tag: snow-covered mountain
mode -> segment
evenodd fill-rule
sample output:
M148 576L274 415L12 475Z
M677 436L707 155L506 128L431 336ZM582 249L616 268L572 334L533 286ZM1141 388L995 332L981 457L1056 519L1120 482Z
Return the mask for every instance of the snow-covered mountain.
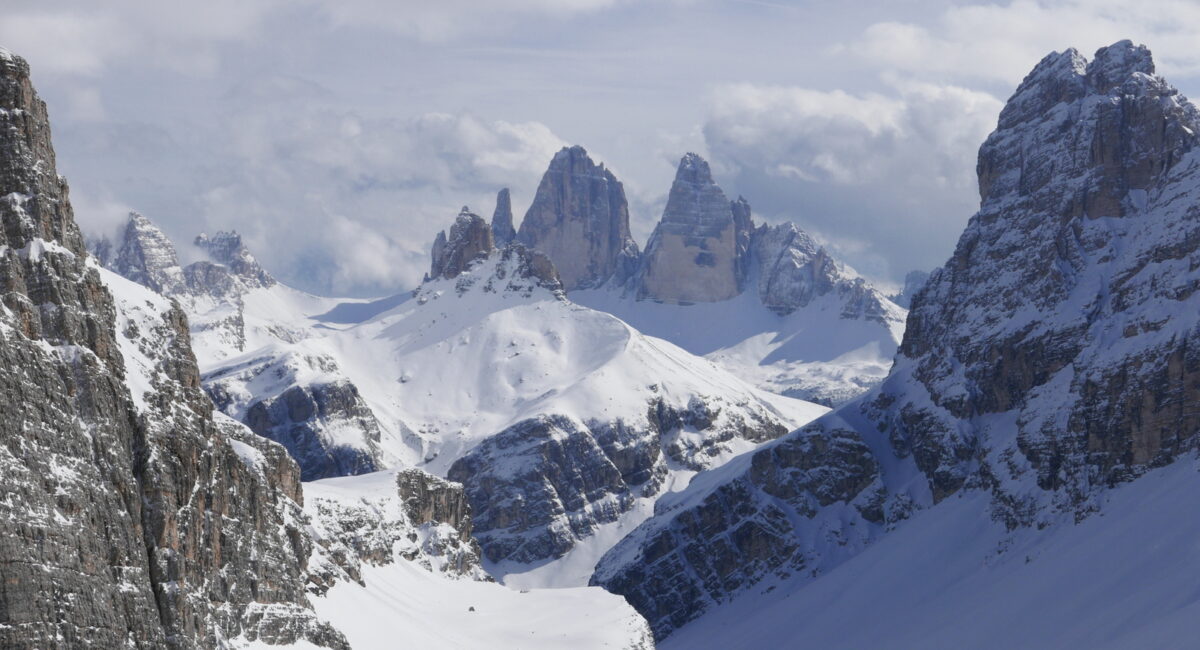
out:
M400 467L418 467L463 483L476 514L475 533L494 572L523 573L569 554L572 558L529 578L528 584L585 584L597 558L625 531L647 517L658 496L681 487L692 474L717 465L822 414L824 407L759 390L724 370L665 341L650 338L610 314L577 305L566 298L555 268L547 257L516 242L495 249L493 225L464 209L449 232L437 235L428 278L410 299L379 304L335 301L307 296L274 281L265 282L240 244L224 247L252 273L253 282L234 281L232 293L191 282L174 297L194 311L205 388L223 412L285 446L300 463L306 480ZM132 216L118 259L135 257L122 252L145 236L157 243L160 236L139 216ZM237 280L243 273L229 265L204 262ZM213 238L236 242L231 233Z
M264 291L287 304L312 306L269 281L232 235L199 240L216 260L180 269L172 246L143 217L132 216L126 244L110 259L145 283L174 288L173 300L100 266L87 250L72 213L65 180L56 173L45 106L33 91L26 62L0 48L0 305L0 475L5 494L0 506L0 646L7 648L308 648L479 647L485 643L548 648L565 641L580 647L650 648L654 644L643 619L621 599L594 587L526 595L493 583L480 566L478 542L471 536L471 512L463 488L417 469L378 472L339 483L301 486L300 469L286 450L218 411L203 391L185 315L178 306L189 298L237 298ZM221 335L210 337L215 359L255 338ZM377 311L379 305L359 304L337 314ZM216 283L189 284L197 276Z
M1156 508L1134 516L1138 498L1175 491L1163 507L1185 507L1197 482L1196 349L1198 206L1200 201L1199 112L1155 72L1148 49L1123 41L1098 51L1090 62L1074 50L1049 55L1027 76L1001 113L997 128L979 150L981 203L950 259L916 295L897 362L882 386L790 435L708 473L656 508L656 515L604 556L593 581L626 596L651 622L660 638L681 627L679 647L720 646L720 639L812 638L825 647L858 647L884 637L906 647L946 639L949 644L1013 647L1041 631L1070 645L1101 637L1084 626L1052 620L1053 615L1094 623L1131 646L1194 636L1197 619L1167 613L1194 606L1194 589L1166 576L1168 566L1197 566L1193 547L1160 543L1176 530L1131 530L1136 524L1171 526ZM847 614L833 615L828 604L869 607L887 617L834 636L831 628ZM948 625L957 615L981 615L980 628ZM1076 594L1082 584L1104 592L1093 598ZM1145 546L1162 555L1152 562L1140 556ZM908 581L945 588L937 596ZM1134 555L1125 570L1118 548ZM715 606L718 613L688 624ZM1050 575L1068 579L1050 586Z
M573 301L616 315L645 333L670 341L695 354L706 357L736 375L768 391L830 405L841 404L878 384L886 376L903 332L906 312L844 264L840 263L793 223L755 225L746 199L728 200L714 180L707 162L694 153L682 158L664 214L640 262L639 270L625 281L618 278L601 287L571 292Z

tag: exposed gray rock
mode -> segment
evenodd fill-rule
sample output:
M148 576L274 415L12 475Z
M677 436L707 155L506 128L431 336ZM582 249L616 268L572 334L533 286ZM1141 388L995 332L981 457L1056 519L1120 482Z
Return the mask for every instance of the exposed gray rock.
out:
M461 486L415 469L391 472L392 480L379 492L358 491L344 492L321 483L309 484L309 502L305 508L310 516L317 544L313 565L309 572L309 590L321 595L339 581L353 581L363 585L362 567L387 565L397 561L408 561L448 577L484 581L492 580L481 567L479 545L471 535L471 512Z
M516 231L514 227L510 193L509 188L503 188L498 192L496 205L493 216L491 226L496 246L503 247L516 238Z
M878 290L836 261L793 223L788 222L774 226L762 225L754 231L752 239L753 258L757 264L759 297L763 305L781 315L786 315L811 303L814 299L832 294L836 295L842 310L842 318L872 320L885 325L896 320L895 310Z
M192 243L207 254L213 264L219 265L227 270L231 281L243 290L271 286L275 284L275 280L257 261L249 251L236 231L221 231L211 236L201 233ZM207 288L211 294L213 289L203 283L197 282L190 285L193 291L200 292ZM196 278L211 277L213 270L205 267L204 271L195 271ZM206 266L203 261L188 266L198 268ZM189 283L194 279L189 272Z
M166 296L177 293L184 288L185 282L174 246L161 230L137 212L131 212L125 229L121 246L117 249L109 267L123 276Z
M581 146L573 146L557 152L541 181L533 201L522 222L517 236L519 241L546 254L558 269L565 290L597 287L614 278L621 282L635 266L639 251L630 234L628 208L622 184L602 165L596 165Z
M915 508L927 507L965 489L989 493L993 519L1011 528L1069 523L1100 509L1105 489L1194 452L1200 439L1200 416L1191 406L1200 396L1200 334L1195 315L1200 312L1200 152L1200 113L1154 72L1148 50L1123 41L1099 50L1091 63L1074 50L1049 55L1025 78L1001 114L998 127L980 149L978 169L982 201L949 261L915 294L901 351L884 385L755 455L749 469L735 467L686 500L691 505L650 520L606 556L593 580L625 595L651 621L660 636L767 575L825 571L859 550ZM732 544L739 530L764 518L783 527L749 537L773 548L767 555ZM782 565L763 563L780 552L792 554ZM779 454L789 447L801 449L812 440L811 452ZM712 556L724 558L715 572L707 567ZM822 459L835 445L846 451Z
M448 278L453 279L467 269L474 262L485 257L496 248L492 231L487 222L464 206L450 229L448 238L445 230L439 232L433 244L431 270L426 279Z
M233 638L290 644L302 639L330 647L346 647L341 634L317 622L304 594L303 577L310 540L291 516L299 510L298 470L279 447L248 435L239 424L214 420L210 401L202 394L183 313L152 293L99 270L88 257L68 200L66 182L56 173L45 104L35 95L25 61L0 49L0 309L0 460L0 637L4 648L106 647L213 648ZM120 288L115 302L109 287Z
M783 435L787 429L770 413L745 405L721 407L720 401L693 397L687 409L677 410L657 401L649 406L646 429L623 421L582 423L560 415L541 416L515 424L486 440L450 467L448 477L467 486L467 495L476 514L476 533L490 561L532 562L560 557L603 524L618 520L640 498L658 495L670 464L697 470L707 469L734 437L759 443ZM702 435L681 436L684 430Z
M747 269L751 222L749 206L744 199L731 203L714 181L708 163L695 153L689 153L682 158L661 220L649 240L638 279L637 297L677 303L714 302L731 298L741 293Z

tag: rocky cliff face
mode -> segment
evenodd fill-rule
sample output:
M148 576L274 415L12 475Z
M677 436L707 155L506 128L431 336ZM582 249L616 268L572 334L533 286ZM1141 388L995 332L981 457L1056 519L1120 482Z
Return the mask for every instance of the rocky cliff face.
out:
M628 208L623 187L613 174L602 165L596 165L581 146L573 146L556 153L540 183L533 201L522 222L517 235L519 241L546 254L555 265L567 291L600 286L616 276L621 281L636 265L638 250L630 234Z
M313 565L309 572L310 591L321 596L337 582L348 580L363 584L363 565L380 566L405 560L451 579L491 580L480 564L481 553L478 543L471 535L471 512L461 485L449 482L416 469L388 471L354 480L366 483L333 483L321 482L308 484L308 502L304 508L311 518L316 544Z
M1188 404L1196 397L1198 276L1200 163L1196 149L1200 112L1156 75L1149 51L1125 40L1098 51L1091 63L1074 50L1051 54L1035 67L1001 113L998 127L980 149L978 170L982 202L948 263L917 293L896 365L882 387L753 456L749 463L683 499L684 505L651 521L606 556L594 580L627 595L661 635L764 576L827 570L919 507L927 507L962 489L989 493L992 518L1011 528L1072 521L1100 509L1104 487L1130 480L1195 448L1200 425ZM715 572L702 559L710 552L721 559Z
M759 297L764 306L781 315L786 315L811 303L814 299L831 294L836 295L842 306L842 318L870 320L886 325L897 320L897 311L878 290L837 262L809 236L791 222L773 226L763 225L755 230L751 242L752 258L757 265Z
M378 447L381 435L380 425L375 415L362 398L354 384L343 378L335 361L331 357L288 353L276 355L265 354L261 357L230 367L221 368L203 377L203 386L219 410L244 423L255 433L283 445L300 466L304 481L366 473L382 469L383 455ZM259 383L259 390L251 392L246 387Z
M468 496L478 514L475 531L490 560L527 563L560 557L603 524L614 522L631 509L636 499L657 497L671 466L697 471L708 469L736 442L760 443L783 435L787 430L775 414L749 404L730 404L719 396L707 399L695 395L684 410L659 401L649 405L647 422L580 422L564 415L547 415L520 422L487 439L450 467L448 478L465 483Z
M498 192L496 204L491 225L493 236L496 246L503 247L515 239L517 234L513 224L513 219L510 192L508 188L504 188Z
M432 255L431 270L426 279L446 278L453 279L469 267L471 263L485 257L495 249L495 242L491 226L479 216L471 213L465 205L450 230L448 237L445 231L439 232L432 247Z
M216 295L226 295L235 291L243 293L249 289L269 287L275 284L275 280L257 261L244 244L240 235L235 231L221 231L211 236L203 233L196 237L193 244L206 253L211 261L194 263L184 270L192 292Z
M16 648L83 647L213 647L238 639L290 644L302 639L330 647L345 647L339 634L318 623L304 596L303 577L310 541L294 519L300 497L295 466L278 447L246 435L239 425L214 419L211 404L201 391L183 314L158 296L99 269L89 258L68 201L66 182L56 173L45 104L35 96L25 61L0 49L0 292L0 357L6 372L1 373L0 478L6 498L0 508L0 646Z
M670 302L713 302L731 298L740 293L744 283L751 224L748 204L743 200L731 203L714 181L708 163L696 154L689 153L682 158L663 215L647 246L639 276L638 297Z
M114 258L107 266L123 276L164 295L169 295L183 290L185 285L184 275L172 243L150 220L135 212L131 212L119 247Z

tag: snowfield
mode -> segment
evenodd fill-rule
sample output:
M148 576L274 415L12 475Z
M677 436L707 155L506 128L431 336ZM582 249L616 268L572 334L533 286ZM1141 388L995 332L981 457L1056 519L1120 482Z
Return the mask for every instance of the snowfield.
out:
M1009 649L1032 648L1193 648L1200 631L1200 594L1194 577L1200 573L1200 518L1191 515L1200 507L1200 464L1193 455L1108 492L1099 512L1076 524L1069 521L1042 530L1023 528L1010 533L990 518L989 495L978 491L961 493L918 515L826 575L758 584L754 590L684 626L659 645L662 650L793 647L801 638L805 647L833 649L883 648L906 649L945 648Z

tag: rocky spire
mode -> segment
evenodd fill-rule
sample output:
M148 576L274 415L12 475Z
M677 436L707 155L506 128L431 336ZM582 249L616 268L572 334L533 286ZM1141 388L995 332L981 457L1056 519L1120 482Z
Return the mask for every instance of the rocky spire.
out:
M185 283L182 269L179 264L175 247L162 231L147 218L136 212L130 212L120 247L109 265L114 271L159 293L169 296L183 289Z
M751 224L749 204L743 199L731 203L714 181L708 163L697 154L688 153L681 159L662 218L652 235L642 262L637 297L672 302L710 302L728 299L741 292L745 276Z
M498 193L491 226L496 246L503 247L516 238L516 232L513 225L513 220L509 188L503 188Z
M464 271L476 260L487 257L496 248L492 230L484 219L470 211L465 205L449 230L449 237L445 231L438 232L433 245L431 269L427 279L454 278Z
M249 285L265 287L275 285L275 280L256 260L242 241L241 235L234 231L220 231L211 236L203 233L195 238L194 245L204 251L212 262L227 267L231 273Z
M630 234L628 208L622 184L602 165L596 165L581 146L572 146L561 150L555 155L541 181L534 199L521 224L517 237L523 243L544 252L554 263L567 290L599 286L633 266L628 262L639 254Z

